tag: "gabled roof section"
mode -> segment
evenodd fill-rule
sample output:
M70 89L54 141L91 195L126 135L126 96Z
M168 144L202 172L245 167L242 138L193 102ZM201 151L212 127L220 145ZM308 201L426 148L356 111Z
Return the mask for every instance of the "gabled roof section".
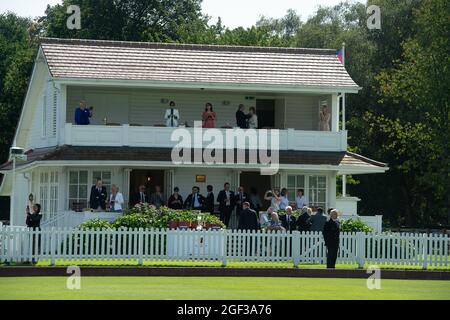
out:
M41 38L41 45L52 76L56 78L116 80L142 80L149 81L246 85L268 85L307 88L339 88L343 90L355 91L359 89L337 57L335 49L314 49L234 46L128 42L114 41Z

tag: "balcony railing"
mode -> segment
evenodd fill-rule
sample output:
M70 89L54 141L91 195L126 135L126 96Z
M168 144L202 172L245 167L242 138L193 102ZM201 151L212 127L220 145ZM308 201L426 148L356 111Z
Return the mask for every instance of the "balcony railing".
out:
M101 126L95 125L83 126L79 126L67 123L65 127L65 144L77 146L120 146L143 147L172 148L179 144L179 140L172 139L175 128L159 127L121 125L113 126L105 125ZM346 151L347 147L347 131L332 132L314 131L308 131L291 129L277 130L267 130L267 135L264 135L262 131L257 130L259 143L255 143L249 139L240 139L243 145L236 145L236 139L226 139L235 135L241 137L246 134L245 132L238 133L233 129L203 129L203 134L208 130L216 130L207 134L212 135L222 134L226 148L264 149L260 143L266 141L268 149L271 147L278 137L279 150L318 151ZM177 128L187 130L179 133L188 133L193 140L195 136L195 130L200 128ZM217 140L212 144L208 141L203 141L202 147L222 147ZM251 134L247 131L247 138Z

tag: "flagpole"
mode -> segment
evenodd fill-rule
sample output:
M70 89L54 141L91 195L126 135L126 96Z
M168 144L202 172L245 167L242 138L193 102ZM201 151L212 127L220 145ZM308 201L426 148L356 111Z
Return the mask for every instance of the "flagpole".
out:
M344 92L342 95L342 130L345 131L346 129L346 123L345 119L346 119L345 115L346 107L346 96ZM346 189L347 177L344 173L344 175L342 175L342 196L345 197L346 197L347 190ZM345 56L346 58L345 51L345 42L343 42L342 45L342 61L345 68Z

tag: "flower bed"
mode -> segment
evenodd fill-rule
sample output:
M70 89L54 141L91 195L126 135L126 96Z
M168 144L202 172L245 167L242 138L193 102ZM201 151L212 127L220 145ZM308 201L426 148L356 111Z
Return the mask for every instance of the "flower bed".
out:
M117 229L125 227L126 228L141 228L145 229L156 228L165 229L163 228L176 229L180 228L187 229L196 229L200 224L202 229L225 228L225 225L216 216L191 210L175 210L164 207L158 209L152 205L144 204L139 204L125 212L123 216L119 217L115 222L109 223L105 221L90 220L82 224L79 228L86 229Z

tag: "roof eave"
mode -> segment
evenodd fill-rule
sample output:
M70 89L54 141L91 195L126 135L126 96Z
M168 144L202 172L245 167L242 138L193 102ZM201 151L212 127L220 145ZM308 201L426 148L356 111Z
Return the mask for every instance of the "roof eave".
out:
M87 78L77 78L53 77L54 81L66 85L85 85L108 86L121 86L147 88L170 89L187 89L210 90L239 91L271 92L290 93L358 93L362 88L358 86L349 87L335 86L304 86L288 85L266 84L245 84L235 83L231 84L223 83L199 82L156 81L140 80L105 79Z

